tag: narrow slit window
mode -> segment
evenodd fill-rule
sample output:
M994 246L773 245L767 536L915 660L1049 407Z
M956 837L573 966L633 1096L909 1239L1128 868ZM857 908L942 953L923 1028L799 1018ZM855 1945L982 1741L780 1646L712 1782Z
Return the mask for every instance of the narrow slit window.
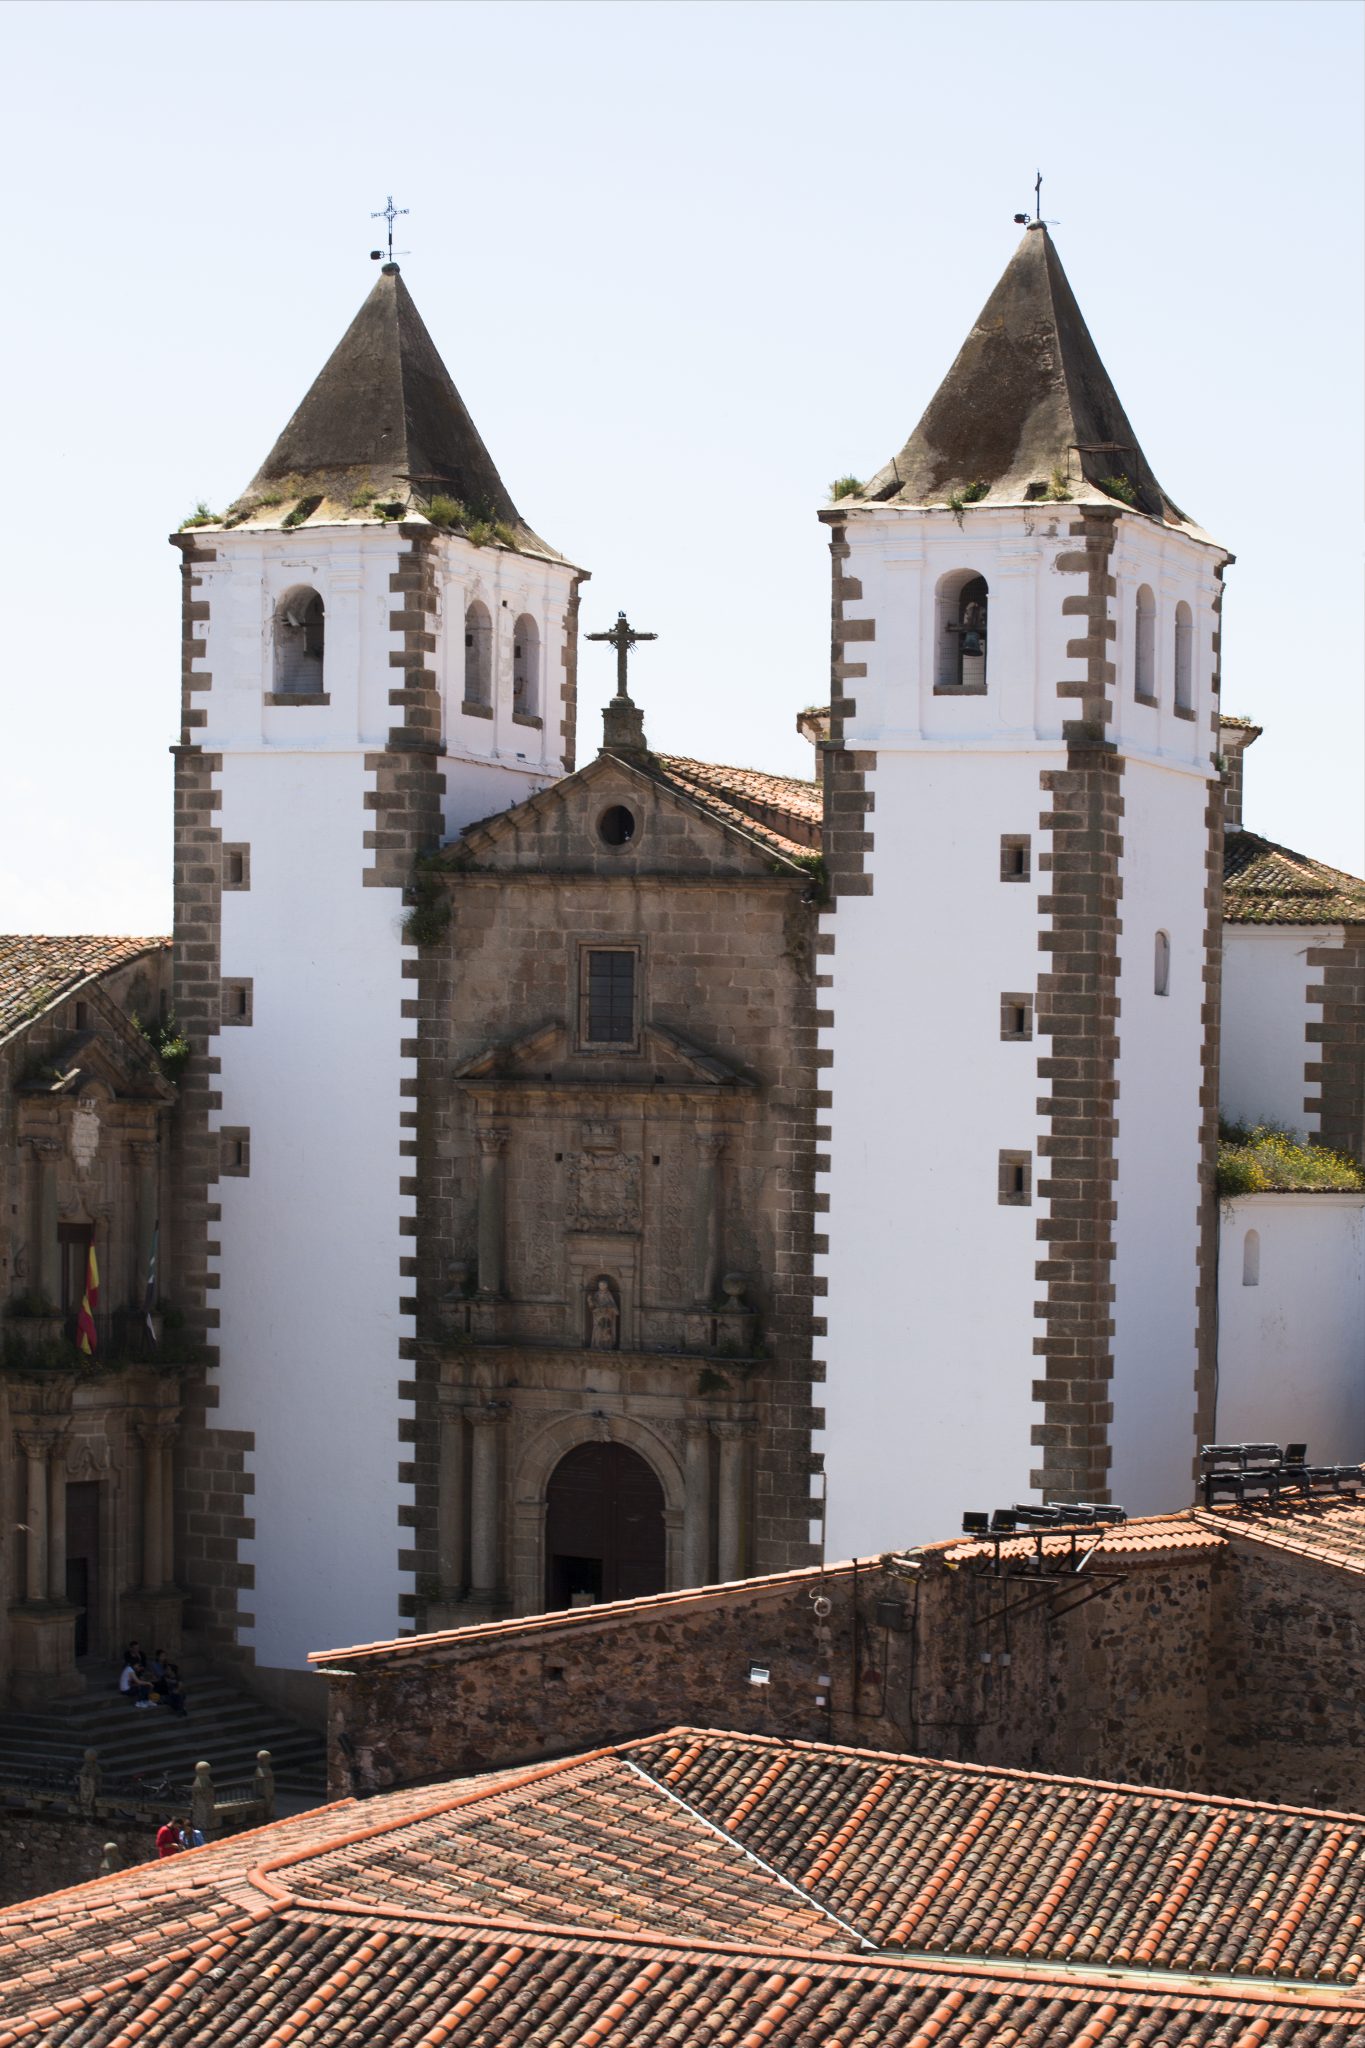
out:
M1159 996L1165 996L1169 994L1170 974L1170 935L1162 929L1155 934L1154 957L1154 993Z
M1028 835L1001 835L1000 876L1002 881L1015 882L1028 882L1031 874L1031 841Z
M635 1043L636 956L635 951L591 949L586 952L583 998L583 1038L585 1043L596 1045L626 1045Z
M1258 1286L1260 1278L1260 1239L1258 1230L1247 1230L1244 1239L1242 1285L1247 1286Z

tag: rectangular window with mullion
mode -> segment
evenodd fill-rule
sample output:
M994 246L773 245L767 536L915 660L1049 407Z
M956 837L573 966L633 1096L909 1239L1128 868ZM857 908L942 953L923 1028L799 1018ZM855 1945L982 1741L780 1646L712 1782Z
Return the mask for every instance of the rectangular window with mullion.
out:
M595 949L586 950L583 983L583 1042L587 1044L633 1044L636 1037L635 1006L636 955L634 951Z

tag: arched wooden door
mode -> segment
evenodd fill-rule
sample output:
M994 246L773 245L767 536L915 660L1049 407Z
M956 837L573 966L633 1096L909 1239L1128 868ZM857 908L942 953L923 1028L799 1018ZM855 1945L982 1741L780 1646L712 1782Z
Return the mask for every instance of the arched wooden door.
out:
M664 1495L659 1481L642 1456L617 1443L595 1442L578 1446L561 1459L551 1475L547 1491L546 1540L546 1603L550 1610L595 1601L632 1598L666 1590Z

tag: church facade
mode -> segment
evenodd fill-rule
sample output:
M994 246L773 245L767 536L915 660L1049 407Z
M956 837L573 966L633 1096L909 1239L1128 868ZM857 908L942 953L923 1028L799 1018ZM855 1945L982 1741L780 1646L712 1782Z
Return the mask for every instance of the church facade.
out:
M881 474L824 509L833 560L831 705L797 720L816 748L809 782L655 752L637 698L651 656L623 616L612 631L619 690L579 766L580 569L539 538L515 506L392 264L247 489L223 519L182 528L181 732L176 758L174 947L152 941L9 941L16 970L4 1076L7 1494L25 1538L3 1558L12 1691L76 1686L75 1653L141 1633L239 1663L282 1703L309 1703L308 1651L774 1571L950 1534L962 1510L1033 1499L1116 1499L1137 1513L1187 1506L1194 1459L1248 1355L1235 1412L1251 1416L1300 1369L1287 1336L1306 1225L1218 1208L1218 1102L1359 1156L1365 1148L1365 886L1243 829L1241 757L1259 729L1221 709L1219 636L1225 552L1156 483L1041 225L1031 227L915 434ZM1329 1333L1337 1382L1314 1412L1365 1437L1363 1197L1336 1195L1313 1285L1345 1304ZM45 1316L61 1341L80 1247L114 1276L108 1306L159 1341L89 1371L28 1370L20 1353ZM1234 1255L1265 1287L1220 1356L1214 1294ZM163 998L189 1054L159 1065L127 1013ZM52 945L90 948L53 977Z

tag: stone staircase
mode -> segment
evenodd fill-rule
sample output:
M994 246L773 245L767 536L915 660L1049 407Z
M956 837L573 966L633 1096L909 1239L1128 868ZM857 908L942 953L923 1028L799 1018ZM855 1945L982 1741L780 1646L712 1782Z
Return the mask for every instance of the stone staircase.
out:
M87 1748L96 1749L105 1780L121 1784L143 1776L153 1784L168 1778L175 1787L188 1787L198 1761L207 1759L219 1790L250 1783L261 1748L270 1751L278 1792L277 1811L292 1812L322 1803L326 1796L325 1746L321 1734L272 1710L238 1684L204 1670L182 1671L189 1712L183 1719L164 1707L135 1710L118 1691L118 1667L90 1661L82 1664L88 1690L76 1698L55 1700L43 1708L0 1712L0 1799L7 1784L74 1782Z

